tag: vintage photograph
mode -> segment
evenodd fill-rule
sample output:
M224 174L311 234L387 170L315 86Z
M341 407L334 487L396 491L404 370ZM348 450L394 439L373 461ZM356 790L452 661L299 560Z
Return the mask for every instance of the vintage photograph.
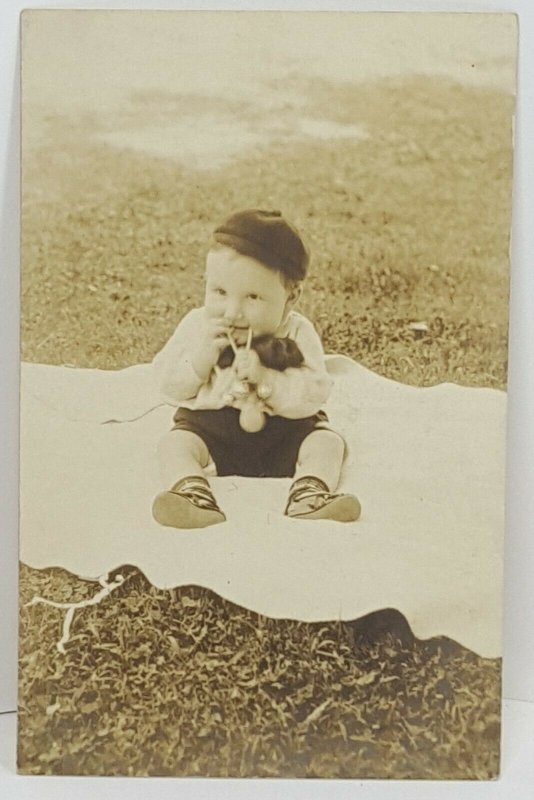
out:
M500 775L502 612L508 304L517 21L514 15L492 13L29 10L21 15L22 121L20 583L18 770L24 774L71 775L438 779L489 780Z

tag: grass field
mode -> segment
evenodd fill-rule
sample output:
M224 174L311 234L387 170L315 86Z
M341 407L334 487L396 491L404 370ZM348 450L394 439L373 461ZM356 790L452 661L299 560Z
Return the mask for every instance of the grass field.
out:
M53 647L60 634L62 612L41 606L22 609L20 730L19 765L28 773L162 775L429 778L483 778L497 774L500 729L500 661L485 660L445 639L416 642L406 629L380 617L375 626L333 622L309 624L264 618L226 602L209 590L185 586L170 592L157 591L137 571L125 568L126 584L100 605L80 611L64 656ZM28 602L34 593L69 601L93 595L96 587L59 570L38 573L23 568L21 600Z
M23 178L23 358L30 361L114 369L153 358L185 312L201 302L203 258L211 229L232 210L246 207L280 207L300 228L313 249L313 262L302 305L321 332L327 352L344 352L381 374L416 386L452 381L469 386L506 387L508 260L511 187L511 99L494 91L465 88L438 78L359 85L296 82L310 117L366 126L368 139L275 141L218 170L194 171L178 163L104 145L95 137L108 129L111 121L95 117L74 121L50 116L25 156ZM498 771L500 660L484 660L445 640L419 642L387 624L362 631L350 624L315 625L266 619L224 601L209 591L189 586L165 593L150 586L139 573L128 570L125 586L94 608L78 611L65 656L55 651L63 617L57 609L35 606L21 609L19 766L25 773L177 774L352 777L487 778ZM37 594L63 601L94 594L96 588L62 571L21 569L21 600ZM138 115L151 117L153 98L139 98ZM426 322L427 332L420 336L409 327L414 322Z

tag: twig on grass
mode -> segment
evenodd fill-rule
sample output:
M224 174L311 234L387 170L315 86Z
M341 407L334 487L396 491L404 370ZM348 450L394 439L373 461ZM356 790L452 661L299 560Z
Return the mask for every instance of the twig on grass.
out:
M40 603L62 609L67 609L63 622L62 637L56 645L59 652L65 654L65 644L69 641L70 635L70 629L76 610L85 607L96 605L124 583L125 579L120 573L110 584L107 580L108 576L107 574L97 580L103 588L91 598L74 603L63 603L47 599L36 595L24 606L31 606Z

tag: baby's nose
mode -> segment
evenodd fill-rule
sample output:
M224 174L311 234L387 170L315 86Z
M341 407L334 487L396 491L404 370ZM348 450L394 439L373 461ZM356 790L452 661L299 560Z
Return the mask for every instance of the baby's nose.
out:
M242 312L241 305L236 301L228 301L225 312L225 316L227 320L232 321L236 321L242 318Z

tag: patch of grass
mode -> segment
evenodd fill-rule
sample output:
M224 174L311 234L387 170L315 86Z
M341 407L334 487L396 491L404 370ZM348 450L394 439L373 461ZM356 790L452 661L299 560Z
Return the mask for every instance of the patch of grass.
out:
M445 639L401 641L393 630L365 636L361 624L333 622L311 624L263 617L229 603L208 590L189 586L170 591L156 590L138 571L124 567L125 583L111 598L77 612L64 656L53 647L60 635L62 612L42 605L22 609L20 663L19 768L31 774L161 775L428 778L486 778L497 774L500 725L500 661L482 659ZM21 601L40 593L56 599L88 597L100 588L60 571L21 569Z
M112 368L151 359L169 336L184 312L202 302L204 257L214 225L234 209L246 207L280 207L295 221L312 247L313 261L302 306L321 330L327 352L344 352L384 375L420 386L448 380L470 385L504 387L506 379L508 259L511 190L511 101L497 93L471 90L421 78L403 86L377 84L369 88L320 84L309 93L309 113L367 124L371 137L366 141L279 143L214 172L191 172L177 164L99 145L88 135L97 128L86 121L71 130L62 119L51 125L51 144L26 155L23 179L23 357L28 360ZM423 320L432 328L432 335L417 340L407 326Z

